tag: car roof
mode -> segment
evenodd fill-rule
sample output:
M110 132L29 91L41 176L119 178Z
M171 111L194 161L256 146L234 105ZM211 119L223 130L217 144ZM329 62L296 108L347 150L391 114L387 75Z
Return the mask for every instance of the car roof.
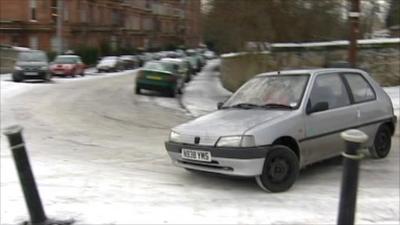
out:
M168 62L172 62L179 63L183 62L183 60L178 58L164 58L162 59L161 60L161 61Z
M56 57L65 57L76 58L80 56L75 55L59 55Z
M313 69L305 69L287 70L277 71L262 73L255 76L258 77L274 75L289 75L304 74L308 74L315 75L320 73L339 72L359 72L357 73L363 72L363 71L359 69L345 68L315 68Z

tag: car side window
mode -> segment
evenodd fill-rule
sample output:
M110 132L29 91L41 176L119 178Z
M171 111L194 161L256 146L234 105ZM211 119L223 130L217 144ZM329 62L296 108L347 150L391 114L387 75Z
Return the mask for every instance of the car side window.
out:
M348 105L350 104L350 100L346 89L339 74L325 74L317 76L312 88L309 100L312 109L317 103L324 102L328 103L328 109L332 109Z
M357 103L371 100L375 99L375 94L371 87L362 75L353 73L351 74L345 74L344 76L348 83L350 87L353 97L355 103Z

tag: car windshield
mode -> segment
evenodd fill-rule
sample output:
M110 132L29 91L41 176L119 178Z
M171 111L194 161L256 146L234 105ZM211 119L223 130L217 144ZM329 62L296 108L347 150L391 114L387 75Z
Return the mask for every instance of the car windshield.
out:
M23 52L19 54L19 61L30 62L47 62L47 56L42 52Z
M55 63L66 64L72 64L76 63L77 59L76 57L66 56L58 56L54 61Z
M298 108L302 98L309 76L308 74L297 74L295 75L278 75L257 77L252 79L246 83L232 96L225 103L222 108L253 108L257 107L264 108L285 108L289 109Z

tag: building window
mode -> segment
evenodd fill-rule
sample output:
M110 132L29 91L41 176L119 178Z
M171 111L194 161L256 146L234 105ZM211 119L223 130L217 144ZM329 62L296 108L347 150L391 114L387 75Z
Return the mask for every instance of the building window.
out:
M63 15L64 21L68 21L69 19L69 12L68 1L65 1L63 4L63 9L64 7L63 12L64 10Z
M151 9L151 0L146 0L145 5L146 9Z
M37 4L36 0L30 0L30 11L31 21L37 21L36 2Z
M51 41L51 50L55 52L58 50L58 38L56 36L52 36Z
M86 6L82 6L82 8L80 10L80 20L82 23L86 23L87 21L87 11Z
M51 3L51 17L53 22L56 23L58 14L57 7L57 0L52 0Z
M30 36L29 41L29 47L32 49L38 49L39 45L38 47L39 43L38 38L37 36Z

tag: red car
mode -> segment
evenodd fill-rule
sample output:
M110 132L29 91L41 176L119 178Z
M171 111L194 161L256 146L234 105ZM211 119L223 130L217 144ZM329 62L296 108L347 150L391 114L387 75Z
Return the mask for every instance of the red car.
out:
M82 61L80 57L76 55L58 55L52 63L50 67L50 71L52 75L59 76L69 76L74 77L75 75L79 75L84 76L85 65Z

